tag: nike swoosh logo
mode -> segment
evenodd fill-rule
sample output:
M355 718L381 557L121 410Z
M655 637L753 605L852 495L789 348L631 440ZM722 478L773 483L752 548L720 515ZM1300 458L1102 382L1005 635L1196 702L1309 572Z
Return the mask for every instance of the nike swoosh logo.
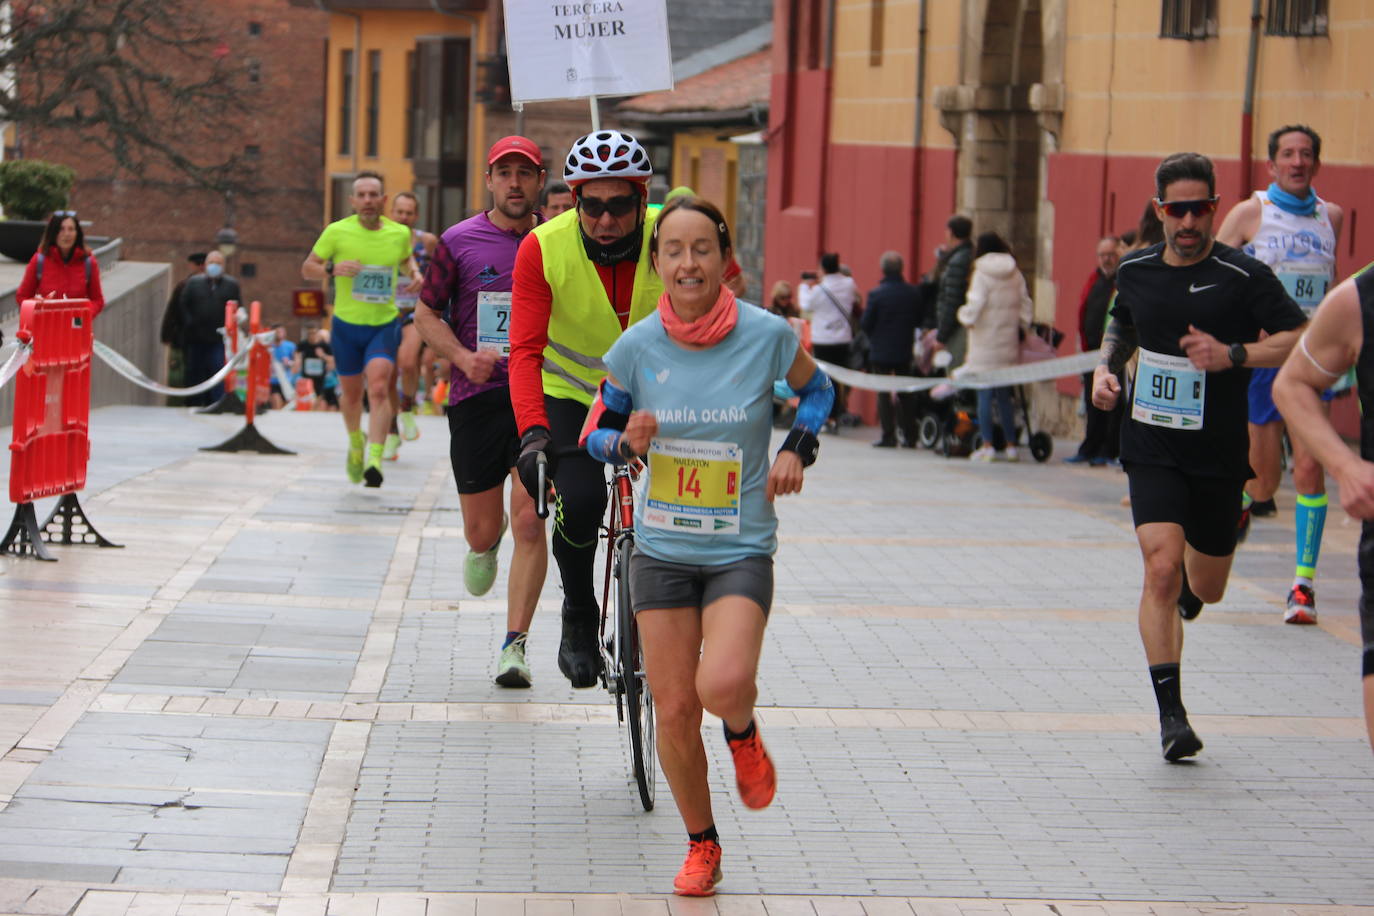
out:
M1171 676L1169 677L1161 678L1158 683L1165 684L1175 679Z
M1190 284L1189 291L1191 294L1215 287L1218 284L1212 284L1201 286Z

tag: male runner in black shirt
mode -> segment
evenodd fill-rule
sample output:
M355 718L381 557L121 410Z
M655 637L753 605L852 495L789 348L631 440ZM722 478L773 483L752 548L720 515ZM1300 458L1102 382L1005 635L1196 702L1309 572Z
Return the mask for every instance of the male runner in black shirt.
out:
M1123 423L1121 458L1128 475L1132 512L1145 569L1138 625L1159 707L1164 758L1172 762L1196 754L1203 745L1187 721L1179 681L1183 635L1180 617L1193 618L1204 603L1222 599L1235 549L1240 493L1249 475L1246 412L1249 367L1280 365L1297 339L1305 317L1267 265L1213 239L1212 225L1217 202L1212 161L1194 152L1168 156L1157 168L1155 210L1163 222L1166 240L1123 260L1118 269L1118 298L1103 344L1103 360L1094 373L1093 404L1109 411L1122 394L1117 375L1133 353L1140 356L1130 406Z

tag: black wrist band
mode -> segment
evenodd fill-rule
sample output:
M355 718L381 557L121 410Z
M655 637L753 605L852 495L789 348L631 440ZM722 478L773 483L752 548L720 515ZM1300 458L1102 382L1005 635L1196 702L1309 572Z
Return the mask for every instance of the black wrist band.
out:
M616 451L623 461L629 462L638 457L630 446L627 436L622 433L617 440Z
M818 439L815 435L800 427L793 427L789 432L778 451L791 451L797 454L801 460L803 467L810 467L816 460L820 444Z

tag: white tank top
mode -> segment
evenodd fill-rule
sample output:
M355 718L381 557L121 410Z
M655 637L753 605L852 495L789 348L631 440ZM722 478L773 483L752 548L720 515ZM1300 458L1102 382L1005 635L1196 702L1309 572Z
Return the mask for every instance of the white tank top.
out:
M1334 278L1335 268L1336 236L1324 201L1319 198L1315 212L1309 216L1293 215L1270 200L1266 190L1257 190L1254 194L1261 207L1260 225L1253 239L1243 246L1243 251L1271 267L1295 302L1309 315L1322 300Z

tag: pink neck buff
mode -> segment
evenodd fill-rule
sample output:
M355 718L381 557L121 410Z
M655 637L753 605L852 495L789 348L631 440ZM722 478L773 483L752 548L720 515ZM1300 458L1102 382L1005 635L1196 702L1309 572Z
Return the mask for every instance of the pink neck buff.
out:
M735 295L722 285L719 295L714 305L700 318L690 323L682 320L673 309L668 293L663 293L658 302L658 314L668 335L677 342L701 346L713 346L725 338L736 325L738 318L738 309Z

